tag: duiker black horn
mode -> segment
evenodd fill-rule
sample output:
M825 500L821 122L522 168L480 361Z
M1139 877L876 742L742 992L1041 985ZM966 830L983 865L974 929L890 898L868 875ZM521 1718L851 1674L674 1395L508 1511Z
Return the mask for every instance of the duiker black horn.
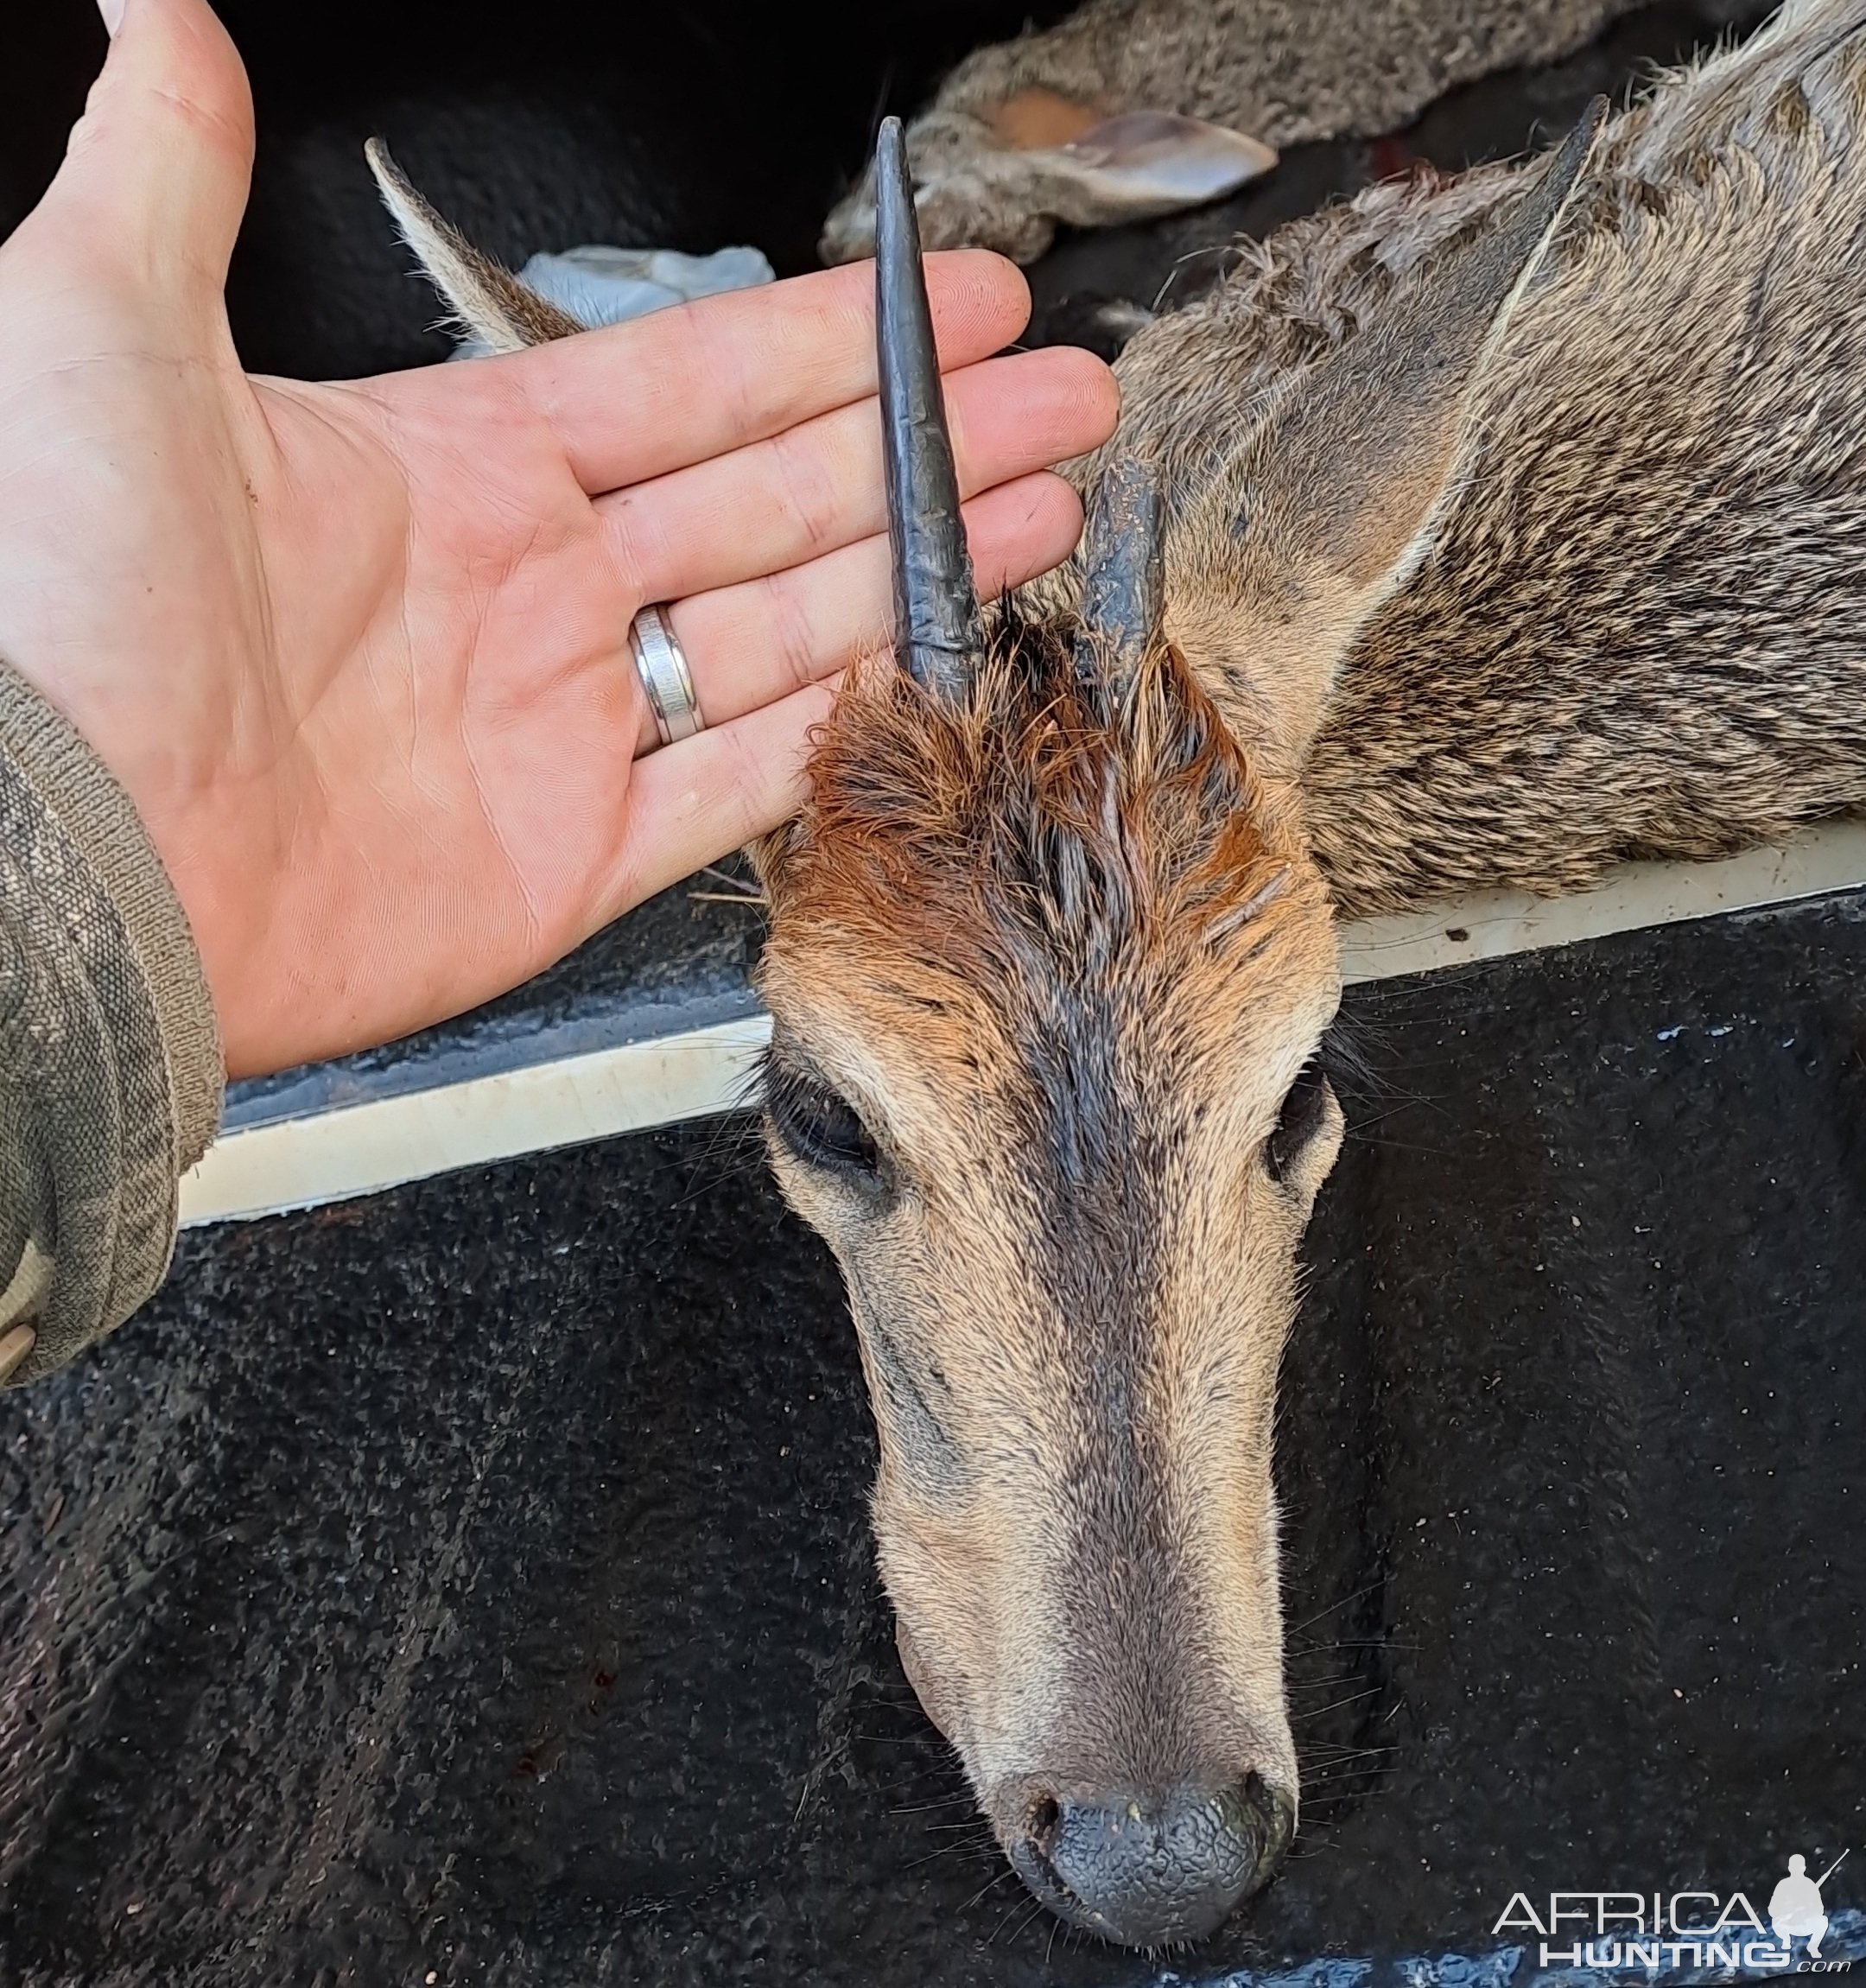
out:
M1158 480L1150 468L1132 459L1114 462L1103 473L1092 493L1084 531L1082 617L1086 633L1080 664L1086 670L1124 680L1137 669L1160 621L1164 594L1162 507Z
M889 117L881 125L877 149L877 340L890 536L893 558L896 658L923 687L953 698L964 694L981 640L980 613L964 534L922 262L917 224L899 119Z

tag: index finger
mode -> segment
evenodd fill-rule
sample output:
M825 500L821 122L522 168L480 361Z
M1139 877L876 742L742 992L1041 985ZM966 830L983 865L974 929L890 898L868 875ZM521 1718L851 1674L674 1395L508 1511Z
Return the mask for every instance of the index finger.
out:
M555 434L583 489L595 495L756 442L876 391L873 265L865 263L708 298L492 361ZM950 371L999 352L1021 333L1031 309L1027 285L1015 264L989 251L961 250L927 257L928 287L941 365Z

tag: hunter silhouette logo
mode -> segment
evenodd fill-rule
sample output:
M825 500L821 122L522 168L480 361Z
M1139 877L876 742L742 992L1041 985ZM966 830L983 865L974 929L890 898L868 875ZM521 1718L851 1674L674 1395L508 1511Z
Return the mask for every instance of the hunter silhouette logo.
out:
M1823 1903L1821 1890L1849 1854L1848 1849L1816 1880L1806 1877L1806 1859L1797 1852L1788 1859L1788 1875L1778 1883L1769 1900L1769 1920L1774 1934L1786 1945L1796 1939L1806 1939L1807 1957L1818 1959L1828 1922Z
M1493 1934L1533 1932L1542 1936L1535 1947L1542 1969L1570 1967L1594 1972L1713 1969L1757 1978L1780 1972L1838 1974L1851 1972L1851 1960L1821 1954L1830 1921L1821 1890L1851 1852L1847 1849L1816 1878L1807 1876L1807 1858L1796 1852L1768 1898L1767 1922L1745 1893L1688 1890L1675 1891L1555 1891L1547 1895L1545 1909L1520 1891L1514 1895L1492 1928ZM1798 1960L1796 1943L1806 1942Z

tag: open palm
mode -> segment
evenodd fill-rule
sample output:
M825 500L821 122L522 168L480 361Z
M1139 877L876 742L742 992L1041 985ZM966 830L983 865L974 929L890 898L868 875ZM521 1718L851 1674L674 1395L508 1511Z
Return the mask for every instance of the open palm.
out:
M67 711L135 799L191 917L236 1074L340 1052L459 1011L544 966L629 905L780 820L794 804L807 736L845 659L885 640L888 591L867 270L849 270L704 302L518 355L336 386L248 378L233 353L221 292L251 166L251 106L238 58L202 0L130 0L59 181L0 252L0 653ZM930 271L936 319L981 581L1013 585L1066 556L1080 524L1074 494L1041 467L1096 445L1114 422L1113 382L1086 354L1054 352L991 359L1021 328L1028 299L1010 265L978 254L939 257ZM625 642L629 618L648 600L670 600L709 728L657 753Z

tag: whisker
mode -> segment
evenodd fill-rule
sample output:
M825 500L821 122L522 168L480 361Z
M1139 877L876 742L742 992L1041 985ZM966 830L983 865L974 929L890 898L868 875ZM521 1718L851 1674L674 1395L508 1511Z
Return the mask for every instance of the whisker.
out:
M1317 1718L1370 1697L1380 1695L1385 1686L1374 1686L1339 1699L1328 1705L1313 1710L1305 1710L1301 1715L1305 1718Z
M1028 1898L1027 1892L1012 1900L1001 1914L986 1943L988 1946L994 1944L998 1935L1011 1917Z
M1006 1864L998 1870L995 1875L970 1896L959 1909L962 1914L980 1903L988 1894L1008 1878L1014 1877L1016 1874L1009 1865Z
M1014 1945L1022 1936L1038 1915L1046 1909L1042 1902L1032 1899L1030 1909L1012 1930L1006 1942L1006 1946Z
M1303 1622L1295 1625L1291 1634L1296 1634L1381 1588L1385 1584L1385 1577L1380 1576L1320 1610Z
M917 1858L911 1860L899 1867L903 1873L917 1870L925 1865L949 1858L961 1857L973 1846L963 1844L949 1844L941 1845Z
M1306 1645L1302 1654L1310 1655L1325 1651L1371 1648L1402 1650L1417 1650L1424 1646L1414 1641L1403 1641L1385 1636L1341 1639L1329 1644L1311 1643Z

